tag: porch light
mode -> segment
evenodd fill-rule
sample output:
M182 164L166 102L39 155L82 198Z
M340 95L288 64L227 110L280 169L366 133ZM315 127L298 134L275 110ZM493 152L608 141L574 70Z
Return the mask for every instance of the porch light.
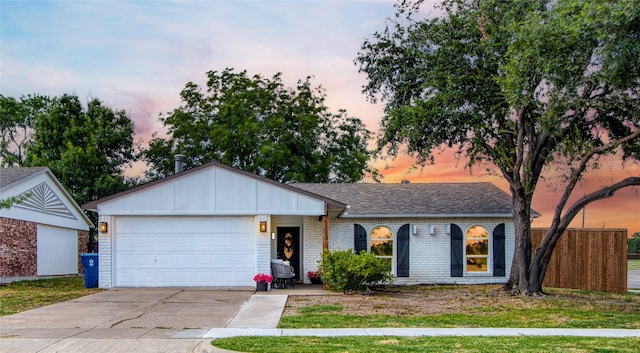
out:
M99 232L103 233L107 233L108 231L108 223L106 222L100 222L99 225Z
M265 221L260 221L259 226L260 233L261 232L266 232L267 230L267 222Z

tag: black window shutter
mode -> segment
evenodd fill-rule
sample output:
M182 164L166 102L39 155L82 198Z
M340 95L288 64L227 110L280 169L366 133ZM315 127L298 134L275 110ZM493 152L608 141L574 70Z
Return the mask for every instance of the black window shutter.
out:
M354 224L354 250L356 254L361 252L362 251L367 251L367 235L366 231L364 227L358 224Z
M398 232L397 237L396 243L397 249L397 266L396 273L397 277L409 277L409 231L410 225L406 224L401 226Z
M493 277L505 277L505 224L503 223L495 227L493 231Z
M451 256L451 277L463 277L463 236L461 228L455 224L451 224L451 250L450 248Z

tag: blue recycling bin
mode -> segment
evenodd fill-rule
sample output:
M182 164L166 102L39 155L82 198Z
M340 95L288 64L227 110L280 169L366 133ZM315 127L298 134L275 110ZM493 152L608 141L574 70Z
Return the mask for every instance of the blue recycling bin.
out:
M81 258L82 264L84 268L84 272L85 288L94 288L98 287L98 253L82 253Z

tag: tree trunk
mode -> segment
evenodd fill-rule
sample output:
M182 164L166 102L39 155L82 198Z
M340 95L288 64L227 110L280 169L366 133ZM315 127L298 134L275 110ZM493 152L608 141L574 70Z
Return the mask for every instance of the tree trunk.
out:
M514 211L515 241L514 258L512 262L512 267L509 280L503 288L515 294L528 294L529 280L529 268L531 260L531 244L530 225L531 221L530 214L530 202L521 188L520 191L514 194L512 200Z
M553 223L546 233L545 236L532 257L531 264L529 270L529 293L536 295L542 295L543 291L542 286L551 257L559 239L567 227L564 227L559 229L557 224Z

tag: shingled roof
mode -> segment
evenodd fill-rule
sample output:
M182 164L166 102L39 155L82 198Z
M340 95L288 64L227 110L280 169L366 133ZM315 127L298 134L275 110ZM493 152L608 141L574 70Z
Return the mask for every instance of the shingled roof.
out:
M380 217L445 216L474 216L478 217L487 216L499 216L512 217L511 196L492 184L485 182L479 183L415 183L403 184L361 183L349 184L345 183L323 184L302 183L290 184L294 187L332 199L350 206L342 213L341 217Z
M0 168L0 188L2 188L15 182L16 182L47 169L46 167L25 167L21 168Z

